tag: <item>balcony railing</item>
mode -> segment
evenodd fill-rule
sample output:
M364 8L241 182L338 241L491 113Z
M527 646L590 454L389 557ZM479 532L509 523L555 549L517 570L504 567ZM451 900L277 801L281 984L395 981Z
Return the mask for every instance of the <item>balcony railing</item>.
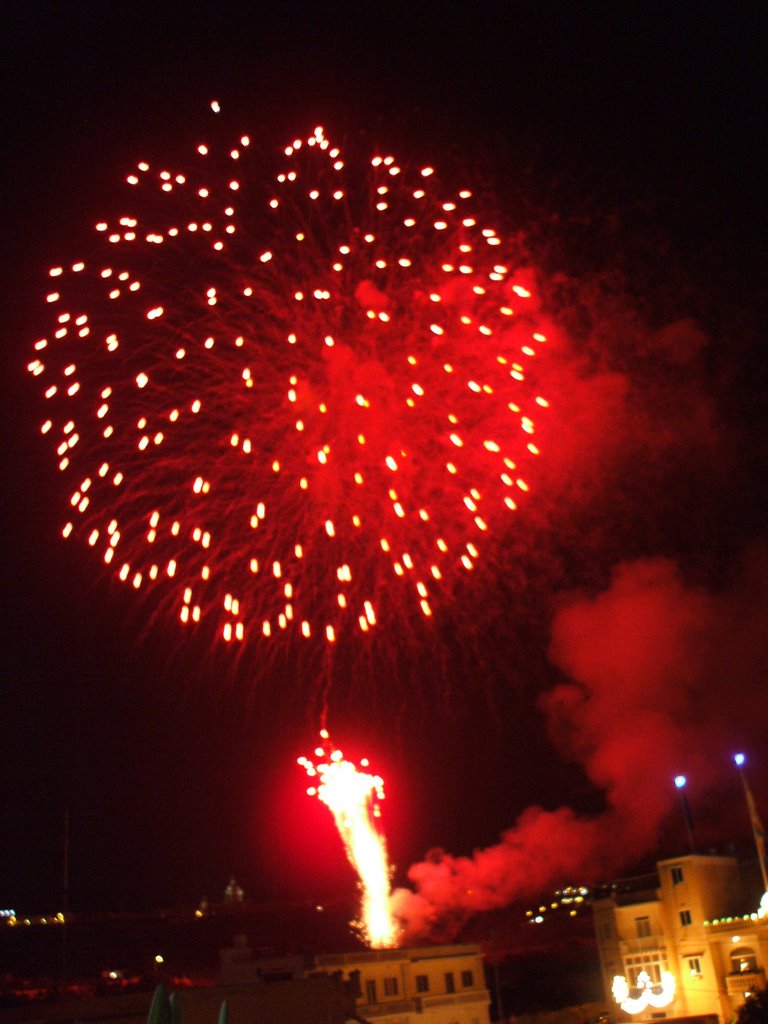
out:
M382 1001L375 1003L368 1003L362 998L358 999L357 1006L360 1013L365 1017L375 1018L395 1014L401 1014L410 1012L423 1013L427 1008L450 1005L480 1003L487 1003L491 1000L487 989L475 989L470 991L429 995L429 994L415 996L409 999Z
M375 1018L381 1016L395 1014L404 1014L414 1011L417 1007L417 999L402 999L376 1003L366 1003L359 1001L357 1005L360 1013L365 1017Z
M630 955L640 952L645 953L653 952L658 953L661 959L666 958L666 952L664 948L664 936L659 934L653 934L649 936L627 938L619 943L621 952L623 956Z
M490 997L487 989L474 989L474 990L452 994L448 993L444 994L424 995L416 998L422 1010L428 1007L485 1002L489 1002Z
M757 919L749 915L711 922L705 925L707 934L718 934L739 931L750 928L760 931L764 929L768 932L768 918L761 919Z
M726 975L726 987L729 995L741 995L749 991L754 988L764 988L766 984L765 970L760 969L755 971L748 971L731 974Z

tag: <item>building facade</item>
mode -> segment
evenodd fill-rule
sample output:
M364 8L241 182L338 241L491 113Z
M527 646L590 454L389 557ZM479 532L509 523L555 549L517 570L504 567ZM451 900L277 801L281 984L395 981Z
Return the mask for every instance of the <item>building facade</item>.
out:
M343 979L350 982L356 997L356 1016L374 1024L489 1024L490 995L486 986L482 956L478 945L445 945L315 956L315 969L328 973L341 972Z
M694 854L658 862L656 876L646 879L644 885L624 887L614 886L608 894L593 901L594 924L606 996L618 1020L648 1021L667 1018L715 1016L724 1024L734 1018L748 991L765 987L768 958L768 893L759 907L748 913L736 913L743 905L738 863L733 857Z

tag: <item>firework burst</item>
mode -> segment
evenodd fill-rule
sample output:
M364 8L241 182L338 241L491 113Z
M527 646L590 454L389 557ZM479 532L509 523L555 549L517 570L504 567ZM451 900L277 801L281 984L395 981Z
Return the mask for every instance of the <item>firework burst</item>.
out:
M320 799L332 813L349 861L358 873L362 895L360 920L357 926L367 944L377 949L398 945L399 931L391 909L390 882L391 869L388 862L385 838L378 825L381 801L385 798L382 777L361 770L352 762L344 758L342 751L331 744L327 730L321 730L322 745L315 749L314 756L323 759L318 763L301 756L297 762L317 784L308 788L307 793ZM368 768L368 759L361 759L360 766Z
M142 161L127 175L131 211L98 223L91 256L50 269L51 330L37 341L29 369L41 382L49 411L41 430L53 440L60 469L69 482L69 515L62 534L81 537L116 576L186 623L206 622L227 643L281 635L323 638L332 644L346 631L370 632L383 619L429 616L482 557L488 542L528 489L528 463L537 453L534 420L547 403L527 377L546 338L537 327L530 283L505 261L501 237L473 213L471 191L444 188L431 167L409 167L382 153L353 167L320 129L286 147L273 174L245 135L231 148L200 144L183 169L171 170Z

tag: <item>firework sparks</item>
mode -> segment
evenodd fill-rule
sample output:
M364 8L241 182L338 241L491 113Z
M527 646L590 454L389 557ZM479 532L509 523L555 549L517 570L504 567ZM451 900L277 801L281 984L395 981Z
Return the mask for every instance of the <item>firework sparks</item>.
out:
M314 756L322 759L318 764L303 756L297 760L310 777L319 779L318 784L307 789L309 796L316 796L331 810L349 861L358 873L362 894L360 930L367 944L375 948L396 947L398 940L398 928L390 910L390 867L388 863L385 839L378 825L380 802L384 797L382 777L359 770L354 763L344 758L342 751L330 744L327 729L320 732L324 744L315 750ZM368 759L361 759L360 766L368 768Z
M61 532L83 539L119 579L187 623L207 622L228 643L283 633L336 641L344 630L370 631L384 618L431 617L434 603L476 566L489 539L528 489L527 464L537 453L533 421L547 403L527 377L546 338L537 327L530 286L504 259L502 239L472 213L470 190L448 191L431 167L409 168L388 155L376 155L356 171L320 129L286 147L272 178L246 135L233 148L201 144L181 171L139 162L127 177L132 212L97 223L93 256L50 269L51 330L37 341L29 369L41 382L49 411L41 431L53 439L59 468L69 481L69 517Z

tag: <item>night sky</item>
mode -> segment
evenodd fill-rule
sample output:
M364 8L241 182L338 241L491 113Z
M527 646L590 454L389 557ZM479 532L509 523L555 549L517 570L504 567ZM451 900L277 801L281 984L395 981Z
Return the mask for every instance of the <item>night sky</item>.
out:
M216 899L233 873L255 900L312 899L348 894L355 884L327 811L306 797L295 759L314 745L326 675L303 652L259 648L240 658L201 645L108 578L82 546L59 539L68 493L40 431L44 402L24 368L45 322L46 269L73 252L139 155L193 146L215 96L234 126L276 149L321 122L335 138L367 139L481 182L509 236L521 231L558 333L546 379L553 404L537 486L490 563L444 617L409 636L383 628L375 641L336 652L327 724L345 752L368 756L387 781L386 826L397 885L435 847L469 858L456 882L455 863L435 852L415 871L426 900L410 913L485 910L565 883L612 878L682 850L687 840L671 776L688 772L697 842L704 848L733 841L748 848L749 822L729 754L743 747L758 804L768 818L766 442L766 207L764 191L766 12L763 4L629 5L533 3L397 4L193 4L188 15L163 5L10 4L2 10L2 46L9 82L4 103L3 585L0 905L25 913L59 908L65 808L70 814L72 908L143 908Z

